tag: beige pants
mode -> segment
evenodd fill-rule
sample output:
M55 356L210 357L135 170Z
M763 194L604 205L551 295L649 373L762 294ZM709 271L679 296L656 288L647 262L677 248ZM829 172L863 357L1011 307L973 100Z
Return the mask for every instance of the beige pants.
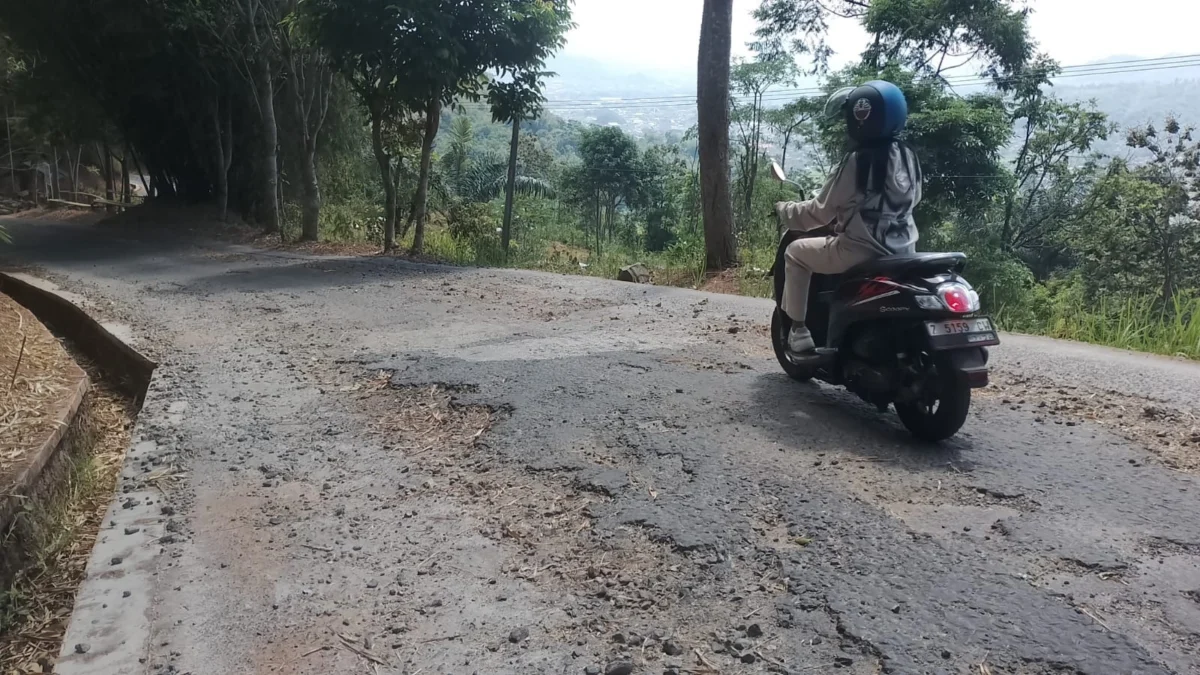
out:
M812 274L840 274L861 263L882 255L875 249L841 235L837 236L805 238L799 239L790 244L785 251L786 268L782 304L783 310L793 322L805 322L810 284Z

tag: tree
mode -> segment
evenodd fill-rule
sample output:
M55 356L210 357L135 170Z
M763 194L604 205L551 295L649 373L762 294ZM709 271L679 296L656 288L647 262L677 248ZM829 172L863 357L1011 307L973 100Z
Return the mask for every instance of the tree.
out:
M1022 80L1014 89L1012 113L1017 130L1018 147L1010 178L1002 193L1003 215L1000 227L1000 244L1008 252L1037 252L1055 237L1052 229L1066 227L1072 219L1081 217L1085 191L1078 188L1088 185L1095 172L1095 162L1075 162L1076 158L1083 157L1097 141L1105 139L1113 129L1104 114L1087 105L1062 102L1045 92L1046 76L1057 69L1052 62L1044 61L1028 71L1045 74Z
M542 78L548 74L534 70L520 71L508 81L494 81L489 85L488 97L492 112L492 121L510 123L512 131L507 170L507 183L502 230L502 249L507 260L511 237L514 193L516 183L521 121L537 116L540 112L544 97L542 93Z
M330 55L334 66L348 82L367 112L370 121L372 148L384 194L384 250L389 253L395 249L397 210L397 192L392 156L386 145L387 125L407 113L398 84L404 73L405 64L394 44L395 33L403 30L414 31L416 22L409 13L401 14L398 6L388 0L314 0L307 5L317 39Z
M729 172L729 104L732 15L732 0L704 0L699 48L697 94L701 192L705 237L706 258L705 265L708 271L718 271L734 265L737 259L736 244L733 233L733 219Z
M446 173L452 185L460 185L467 169L470 158L471 148L474 141L475 131L470 118L464 114L454 118L450 131L449 146L448 150L442 157Z
M811 56L815 71L825 71L831 51L826 41L830 18L857 19L872 37L872 42L863 55L863 62L878 68L892 62L899 62L920 73L941 76L946 71L983 62L990 74L999 79L1020 73L1033 54L1026 19L1028 10L1014 7L1010 0L763 0L754 15L758 22L756 49L765 54L797 53Z
M794 138L814 138L817 134L815 124L825 102L816 97L797 99L778 108L765 111L765 123L780 137L781 153L780 165L787 169L787 156Z
M740 216L743 222L750 222L754 191L757 180L762 153L761 149L763 128L767 113L764 104L764 96L772 87L793 82L795 67L790 57L776 57L752 61L736 60L731 70L731 81L734 91L743 97L742 101L733 101L732 116L741 148L739 184L742 200L742 212Z
M301 170L302 204L301 241L318 241L321 197L317 174L317 154L319 137L326 120L333 88L333 71L327 53L316 44L310 22L306 22L293 10L287 15L282 38L282 53L288 77L286 92L291 103L297 127L295 135Z
M279 132L275 107L276 87L282 40L281 32L286 11L283 0L199 0L184 11L195 12L194 16L208 27L219 44L223 46L227 57L244 79L258 115L259 130L257 164L261 182L257 196L260 222L267 233L280 232L279 175Z
M1165 307L1169 307L1181 283L1200 281L1196 272L1200 267L1200 232L1194 206L1181 183L1167 178L1154 167L1135 169L1115 159L1105 176L1097 183L1093 196L1096 206L1093 217L1075 224L1071 233L1072 245L1081 259L1081 278L1091 298L1106 296L1126 296L1158 293Z
M596 251L601 252L605 240L611 240L616 233L618 212L623 208L634 204L638 198L639 173L641 169L639 152L635 141L617 127L596 127L582 130L579 145L580 164L568 168L564 175L563 182L570 201L584 209L595 235Z
M400 50L407 58L405 90L411 106L424 106L426 125L422 148L419 180L409 221L415 223L412 252L421 253L424 242L425 218L433 144L438 130L442 106L456 100L477 101L489 70L508 77L527 71L540 71L547 58L562 45L565 33L570 26L570 0L438 0L424 11L415 33L398 36ZM429 49L430 44L440 45L438 49Z

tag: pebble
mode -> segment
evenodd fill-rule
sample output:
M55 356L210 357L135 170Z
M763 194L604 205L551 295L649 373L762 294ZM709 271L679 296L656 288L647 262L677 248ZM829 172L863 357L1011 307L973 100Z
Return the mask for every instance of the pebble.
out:
M584 671L585 675L601 675L601 670L600 666L596 665L592 665L587 667L586 667Z
M525 627L520 627L512 630L509 635L508 638L510 642L516 644L524 641L529 638L530 633L529 629Z
M124 530L125 535L130 535L138 533L140 531L140 527L126 527Z
M667 640L663 645L663 649L664 653L670 656L677 656L682 654L684 650L679 644L672 640Z
M746 652L741 657L741 662L748 664L752 664L755 662L756 658L754 654L750 652Z
M746 631L747 636L752 638L756 638L761 637L764 633L761 627L758 623L754 623L749 626Z
M630 675L633 673L634 667L633 663L628 661L620 661L610 664L604 675Z
M91 648L91 644L85 642L83 643L77 643L74 648L75 652L81 654L85 654L89 652Z
M111 565L115 565L113 566L119 565L123 562L122 558L118 556L114 556L111 560Z

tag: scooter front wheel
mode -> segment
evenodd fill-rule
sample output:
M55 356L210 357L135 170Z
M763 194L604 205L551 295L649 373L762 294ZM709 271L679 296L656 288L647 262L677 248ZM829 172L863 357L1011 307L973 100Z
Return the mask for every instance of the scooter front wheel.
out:
M776 307L773 314L771 329L772 345L778 361L782 368L792 379L802 382L811 380L815 372L813 367L800 366L792 362L788 357L788 335L791 326L791 322L780 308Z

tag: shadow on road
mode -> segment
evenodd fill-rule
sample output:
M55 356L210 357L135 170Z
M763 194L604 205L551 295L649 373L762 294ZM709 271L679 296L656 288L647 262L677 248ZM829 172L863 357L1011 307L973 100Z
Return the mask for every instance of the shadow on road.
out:
M971 463L962 455L972 447L970 439L960 436L936 445L915 440L903 427L892 411L881 413L845 390L815 383L798 383L781 372L756 377L751 388L751 400L762 413L758 420L759 427L783 447L793 452L814 454L828 450L842 450L866 459L884 461L910 471L945 470L948 463L966 471Z
M216 257L215 262L225 259L226 269L209 274L194 277L181 285L179 293L202 293L235 291L246 292L328 289L419 277L436 277L461 274L463 270L457 268L412 263L402 260L382 258L313 259L252 254L230 254Z
M4 262L19 265L47 266L65 270L84 269L99 277L134 278L146 284L166 284L172 293L206 294L216 292L260 292L345 287L393 279L460 274L461 270L451 267L414 263L396 258L326 258L252 249L202 241L185 233L175 234L169 231L129 233L97 226L33 221L8 220L4 223L14 241L2 251Z

